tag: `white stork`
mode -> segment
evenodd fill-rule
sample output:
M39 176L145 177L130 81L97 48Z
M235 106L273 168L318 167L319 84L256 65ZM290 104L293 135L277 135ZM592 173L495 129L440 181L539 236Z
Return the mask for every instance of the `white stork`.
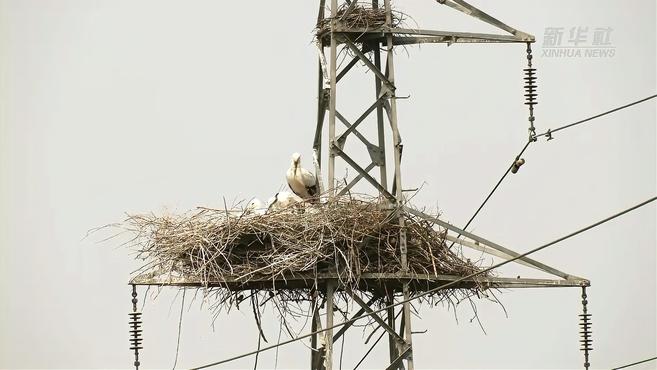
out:
M296 195L288 192L284 191L277 193L274 197L270 198L267 204L267 210L274 209L283 209L288 207L296 203L303 202L303 199Z
M267 209L265 205L262 201L257 198L255 198L250 201L246 207L245 212L246 213L253 213L258 215L262 215L266 213L266 209Z
M287 182L291 190L298 196L306 200L314 198L319 195L319 188L316 177L314 174L300 166L300 154L295 152L292 156L291 166L287 171L286 176Z

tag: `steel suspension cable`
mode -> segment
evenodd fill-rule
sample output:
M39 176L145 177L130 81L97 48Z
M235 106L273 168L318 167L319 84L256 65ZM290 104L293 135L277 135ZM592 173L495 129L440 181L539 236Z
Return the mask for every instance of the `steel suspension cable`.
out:
M551 137L551 134L592 120L621 110L641 103L655 98L657 97L657 94L655 94L644 98L610 110L575 122L553 129L549 129L549 130L543 133L532 136L535 138L546 136Z
M535 142L539 137L546 136L550 139L553 133L559 131L587 122L638 104L656 98L657 94L647 97L601 113L595 115L554 129L550 129L544 133L533 135L516 157L515 160L518 160L532 142ZM465 230L473 221L499 187L514 166L513 162L501 177L487 196L462 229ZM456 242L452 242L449 247L450 249ZM460 234L456 237L460 237Z
M515 158L513 163L508 167L506 171L499 180L478 208L471 217L466 224L462 229L466 230L467 228L477 216L492 196L496 191L506 177L511 171L515 163L515 161L519 159L533 141L529 140L524 146ZM453 241L448 248L450 248L454 245L455 241ZM458 233L457 238L462 235Z
M645 360L640 361L629 364L614 368L611 370L617 370L626 368L644 363L655 360L657 360L657 357L653 357Z

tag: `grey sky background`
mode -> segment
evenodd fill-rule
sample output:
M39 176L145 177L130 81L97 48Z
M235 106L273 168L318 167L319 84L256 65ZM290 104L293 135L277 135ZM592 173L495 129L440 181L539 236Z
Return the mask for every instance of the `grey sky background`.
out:
M282 187L291 152L300 151L308 168L316 113L316 51L311 44L317 1L254 1L244 2L145 0L0 0L0 368L129 368L133 360L128 348L129 273L138 266L127 251L111 243L97 243L103 235L84 236L90 228L122 220L125 213L160 211L182 212L200 205L220 207L225 199L268 198ZM462 227L526 141L527 111L523 103L522 76L525 58L524 45L426 45L397 50L396 58L398 95L412 96L398 102L400 129L404 140L403 187L424 186L412 203L442 211L443 218ZM510 175L471 227L477 234L521 252L527 250L656 195L656 104L652 101L557 134L554 141L535 143L524 155L527 162L517 175ZM516 28L534 34L539 93L536 125L541 132L655 93L655 1L504 1L473 3ZM579 289L506 290L501 296L509 317L495 303L478 302L479 314L488 334L481 332L466 303L458 311L458 324L448 308L421 306L413 330L429 332L413 336L415 364L420 368L500 369L505 368L582 368L578 340ZM595 368L607 368L656 355L656 207L651 205L535 255L538 260L591 280L589 305L593 317L594 349L591 360ZM250 350L256 347L257 335L250 309L221 314L211 327L211 315L198 299L184 314L179 368L196 366ZM155 301L149 299L145 305L143 365L149 369L173 366L180 301L173 290L163 290ZM541 57L544 31L549 27L571 28L611 27L612 58ZM422 28L487 32L493 29L430 0L396 1L397 8L411 15ZM347 117L354 117L372 101L372 74L363 74L340 85L337 104ZM280 349L278 368L306 368L310 354L302 342ZM344 366L349 369L365 351L363 332L353 331L344 344ZM387 344L381 342L365 368L381 368L387 359ZM279 326L269 311L264 331L275 342ZM274 367L274 352L261 355L262 368ZM230 364L224 368L252 368L252 358Z

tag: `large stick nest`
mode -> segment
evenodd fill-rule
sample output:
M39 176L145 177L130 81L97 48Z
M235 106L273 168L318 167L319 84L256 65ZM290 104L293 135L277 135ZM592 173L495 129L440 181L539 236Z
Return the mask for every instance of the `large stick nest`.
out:
M373 9L371 3L365 2L358 2L350 11L348 3L342 4L337 10L335 17L326 17L319 20L316 26L316 33L318 40L331 30L331 22L334 18L340 26L348 29L373 31L381 29L386 23L386 10L382 7ZM392 27L396 27L401 24L406 14L393 10L391 14Z
M321 204L300 203L288 208L268 211L265 215L250 211L201 208L192 213L180 215L159 215L151 214L130 216L123 226L135 235L132 244L138 253L138 257L146 262L140 271L142 275L160 276L167 275L186 282L193 282L203 285L217 285L225 282L274 281L301 274L317 277L328 274L337 278L342 286L356 287L364 273L401 273L402 267L399 237L400 229L399 213L375 200L357 200L350 197L339 197ZM447 275L463 276L478 271L476 264L459 257L457 249L449 249L444 242L444 231L437 231L431 223L407 214L403 215L407 238L408 274Z

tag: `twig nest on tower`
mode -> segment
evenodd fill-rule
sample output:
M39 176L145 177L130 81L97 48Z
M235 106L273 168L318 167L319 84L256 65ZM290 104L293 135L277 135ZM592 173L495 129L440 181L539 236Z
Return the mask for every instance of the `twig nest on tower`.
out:
M344 30L352 30L355 32L372 31L380 29L386 25L386 14L385 10L382 6L375 9L370 2L359 2L350 8L349 4L344 3L338 9L335 19L339 27ZM324 36L330 32L331 28L331 21L335 18L327 17L320 20L316 27L316 37L321 40ZM405 14L398 11L392 10L392 27L396 27L400 25L405 17Z
M163 215L147 214L130 216L122 226L134 235L131 244L145 264L139 272L143 275L176 277L182 282L193 282L209 285L229 282L246 285L255 282L266 284L299 275L315 279L332 275L344 286L356 286L364 274L396 274L403 273L399 241L400 225L397 210L390 208L388 203L380 203L375 199L355 199L351 197L337 197L321 204L298 203L284 209L274 209L264 214L241 213L225 209L202 208L190 213L181 215ZM475 264L460 258L458 248L449 249L444 240L444 230L438 230L432 223L408 214L403 214L407 239L408 273L428 276L451 275L463 276L479 270Z

